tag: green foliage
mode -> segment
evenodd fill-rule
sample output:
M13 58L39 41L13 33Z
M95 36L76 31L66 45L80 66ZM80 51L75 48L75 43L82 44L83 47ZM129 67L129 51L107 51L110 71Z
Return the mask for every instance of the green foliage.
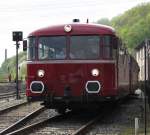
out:
M138 45L146 38L150 38L150 12L149 14L150 8L150 3L146 3L144 4L138 5L138 6L131 9L125 12L124 14L113 18L111 21L112 26L116 29L117 33L122 39L125 43L129 49L133 49L134 48Z
M111 20L110 21L107 19L105 18L104 20L103 18L97 21L97 23L108 25L109 25L115 28L117 33L119 36L123 41L126 45L126 47L130 50L134 49L137 45L138 45L144 40L147 38L150 38L150 3L143 3L127 11L123 14L115 17Z
M2 73L6 76L7 75L11 74L12 80L14 80L16 75L16 56L14 56L10 58L3 62L0 69L1 73ZM21 52L20 54L19 52L18 59L19 66L18 66L19 68L19 79L24 79L26 75L26 62L25 64L26 58L26 52ZM4 78L2 74L1 74L1 78Z
M102 18L98 20L97 23L100 24L107 25L111 26L111 23L109 19L107 18Z

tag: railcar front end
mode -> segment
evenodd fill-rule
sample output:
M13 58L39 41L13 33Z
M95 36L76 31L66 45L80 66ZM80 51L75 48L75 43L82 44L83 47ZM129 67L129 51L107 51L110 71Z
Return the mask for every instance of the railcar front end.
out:
M51 27L46 28L35 31L29 35L28 46L27 76L27 85L26 94L29 100L41 100L46 107L50 108L54 108L60 110L64 110L67 108L71 109L79 107L88 106L91 104L92 106L97 105L101 102L115 100L118 96L118 60L117 62L118 54L118 48L117 39L115 33L113 29L108 27L99 25L81 24L70 24L68 25L63 25Z

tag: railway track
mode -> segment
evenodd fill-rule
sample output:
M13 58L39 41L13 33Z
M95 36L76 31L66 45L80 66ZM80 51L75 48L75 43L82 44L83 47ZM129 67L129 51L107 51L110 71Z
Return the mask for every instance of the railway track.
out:
M0 81L0 93L3 94L1 93L6 93L15 92L16 90L16 83L13 82L9 83L1 83Z
M45 108L41 107L40 104L41 103L34 102L36 103L32 103L28 104L24 103L21 105L14 107L12 107L9 111L9 108L4 111L1 112L0 117L0 135L6 134L13 131L14 130L15 130L21 126L23 124L24 124L31 119L43 111L44 111Z
M99 113L91 113L85 112L81 114L80 113L68 112L64 115L59 115L59 114L47 119L27 126L13 132L9 133L9 135L18 135L23 134L21 135L28 134L34 135L37 134L43 135L46 134L60 134L71 135L69 134L75 135L84 134L84 133L88 127L92 125L98 120L106 116L106 111L107 113L112 109L112 107L108 107L108 108L103 108L103 112ZM109 111L107 110L109 109Z
M4 82L6 83L2 82L4 83L0 82L0 94L1 94L5 93L3 94L8 93L15 93L16 91L16 83L14 82ZM22 81L19 87L19 92L25 92L25 83L23 82Z
M26 135L24 134L32 135L41 134L39 135L52 134L74 135L85 134L91 134L92 130L92 133L97 132L104 134L105 133L110 133L114 132L118 134L120 132L120 128L119 130L118 127L111 126L106 124L106 125L102 124L105 122L102 120L106 120L106 123L108 123L112 125L114 125L113 120L112 120L116 113L117 115L121 111L117 109L119 104L111 105L113 104L107 105L109 104L102 106L101 110L103 110L103 111L96 113L84 112L73 113L75 112L68 112L64 115L57 114L57 113L51 110L50 111L46 110L44 110L38 113L36 113L31 117L23 118L22 117L23 121L19 119L20 122L15 122L10 126L2 130L0 134L16 135ZM128 103L125 102L127 101L123 101L119 106L121 106L121 108L125 106L128 108ZM119 117L114 120L118 119L118 122L121 118L121 116ZM93 127L97 129L94 130L100 130L98 131L93 131ZM131 106L133 109L133 107L132 103L129 107ZM51 117L47 118L49 114L50 116ZM109 118L108 120L106 119Z
M12 109L16 107L21 105L22 104L28 103L27 102L26 98L24 98L24 97L18 100L17 100L13 97L14 98L9 98L8 96L7 100L5 97L5 99L1 99L0 102L0 113L5 112L3 111L10 110L12 107Z
M96 122L90 129L90 131L85 135L111 135L120 135L135 134L135 118L139 118L140 123L139 127L142 127L142 113L143 113L141 109L142 104L141 100L136 97L133 97L127 101L120 104L118 104L117 108L105 118L101 121Z
M28 104L28 102L26 101L22 101L18 102L12 104L14 105L7 105L9 106L3 105L5 106L0 106L0 114L3 114L4 113L12 110L24 105Z
M16 97L16 92L7 92L9 93L4 93L0 94L0 100L5 99L7 99ZM22 91L20 94L21 97L24 97L25 95L24 91L23 93Z

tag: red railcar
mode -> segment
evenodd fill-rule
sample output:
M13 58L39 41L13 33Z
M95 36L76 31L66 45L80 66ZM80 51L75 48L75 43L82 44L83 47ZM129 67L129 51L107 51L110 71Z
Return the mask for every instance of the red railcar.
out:
M27 85L26 94L29 100L42 100L44 105L49 108L54 108L63 111L67 108L72 109L91 105L94 106L94 105L98 106L102 102L115 100L125 95L133 93L137 84L139 68L136 62L125 50L121 56L119 53L119 49L121 46L118 41L118 39L113 28L103 25L74 23L72 24L60 25L52 26L45 28L37 30L31 33L28 38L28 46L27 75Z

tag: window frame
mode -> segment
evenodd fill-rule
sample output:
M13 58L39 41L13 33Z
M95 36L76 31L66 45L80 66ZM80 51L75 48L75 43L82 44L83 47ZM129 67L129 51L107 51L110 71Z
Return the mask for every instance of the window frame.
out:
M113 37L115 36L112 35L102 35L102 51L103 49L102 58L105 59L114 59L113 56ZM107 38L109 36L110 38L110 44L109 45L104 43L106 42L104 41L106 36ZM109 48L109 55L108 57L108 53L106 57L105 51L106 47ZM116 50L117 50L117 49L116 48Z
M27 45L27 60L35 60L36 58L36 50L37 38L34 36L30 36L29 38L28 36ZM33 46L31 47L29 46L30 42L28 41L32 38L34 38L35 42L34 40L35 43L31 45ZM32 58L31 56L31 52L30 54L31 49L32 48Z
M74 60L90 60L101 59L102 53L101 55L102 50L101 47L102 49L102 44L101 40L102 42L101 35L95 34L89 34L91 35L87 34L89 35L83 34L85 35L70 35L69 38L69 52L68 56L69 54L69 59ZM98 47L98 54L97 58L72 58L70 57L71 51L71 38L76 36L77 37L85 36L83 37L92 36L97 36L99 40Z
M32 36L28 37L28 42L29 40L29 39L34 38L35 42L34 47L34 53L32 58L29 58L29 50L30 52L29 45L29 41L28 43L27 56L27 60L36 60L36 59L40 61L45 60L63 60L67 59L72 60L87 60L102 59L117 59L115 58L114 58L113 53L114 55L113 50L113 43L114 45L113 39L114 35L108 35L92 34L88 35L90 34L86 34L82 35L51 35L53 36L49 35L43 36L45 35L39 36ZM74 36L97 36L99 38L98 49L99 49L98 53L99 53L97 58L92 58L92 59L87 58L83 59L79 58L72 58L70 57L71 49L71 37L73 37ZM61 59L57 58L59 59L54 58L56 59L39 59L39 41L41 37L61 37L61 36L65 38L65 43L66 53L64 58ZM109 55L110 55L109 58L105 56L104 52L104 48L105 46L109 46L110 47L110 51L111 51ZM104 38L105 36L109 36L111 39L111 44L109 45L105 45ZM117 53L117 48L116 51Z
M54 35L50 36L52 35L49 35L45 36L40 36L38 37L37 50L37 55L38 53L37 57L39 61L46 60L63 60L67 59L67 36L65 35ZM45 58L41 59L40 60L39 53L40 55L39 51L40 43L40 38L44 37L43 38L50 37L54 38L52 37L64 37L65 41L64 39L65 43L65 46L64 44L65 48L65 57L63 58L55 58L57 57L53 58L47 58L43 59ZM56 49L56 48L55 47L55 49ZM56 57L56 54L55 55Z

